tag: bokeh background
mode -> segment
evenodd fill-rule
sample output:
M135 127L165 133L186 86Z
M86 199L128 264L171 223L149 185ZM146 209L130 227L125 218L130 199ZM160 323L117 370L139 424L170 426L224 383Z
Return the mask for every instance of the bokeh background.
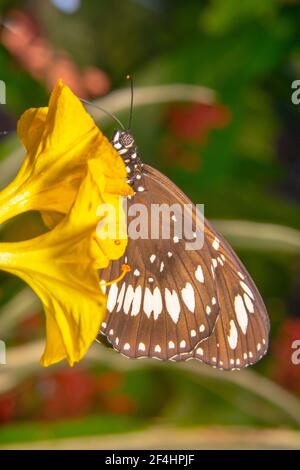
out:
M6 105L0 105L0 186L13 179L24 153L15 134L16 123L22 112L29 107L46 105L50 91L58 78L62 78L78 96L103 105L127 124L130 100L125 74L133 73L136 99L132 128L143 159L168 175L196 202L205 204L205 214L233 245L259 287L268 309L271 322L270 352L259 364L244 371L228 373L211 369L199 363L167 364L147 360L129 361L103 346L95 344L86 358L72 369L63 364L47 369L40 368L38 361L44 340L44 316L38 301L28 287L15 277L0 272L0 338L7 344L7 365L0 365L0 448L300 448L300 365L292 365L292 341L300 338L300 107L291 102L292 82L300 77L300 2L296 0L225 0L122 0L42 0L20 1L2 0L1 4L0 77L7 86ZM0 239L14 241L32 237L44 230L38 214L25 214L1 227ZM90 106L90 111L106 134L111 135L115 123Z

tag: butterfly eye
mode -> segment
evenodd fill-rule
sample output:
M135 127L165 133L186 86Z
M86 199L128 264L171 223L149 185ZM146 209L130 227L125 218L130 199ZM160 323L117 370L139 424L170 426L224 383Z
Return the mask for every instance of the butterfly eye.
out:
M134 144L134 140L133 136L129 133L127 132L123 132L120 136L119 141L122 146L127 148L132 146Z

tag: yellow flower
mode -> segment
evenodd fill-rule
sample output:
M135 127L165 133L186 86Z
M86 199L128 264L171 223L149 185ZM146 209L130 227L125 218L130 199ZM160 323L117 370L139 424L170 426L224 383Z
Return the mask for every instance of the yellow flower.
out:
M52 92L49 103L49 107L29 109L23 114L18 123L18 135L27 152L22 165L15 179L0 194L0 223L23 212L30 210L36 210L41 211L45 222L50 228L57 224L69 210L73 203L82 179L85 174L87 161L91 159L99 159L101 163L101 173L105 178L104 192L126 195L132 193L126 182L126 172L124 164L118 154L96 125L91 117L85 110L80 101L65 84L59 81Z
M46 315L46 327L47 337L45 350L41 360L42 365L46 366L67 358L71 366L81 359L98 333L106 308L106 299L99 287L98 269L106 267L110 260L117 259L123 254L127 243L127 236L123 221L125 215L120 205L120 196L133 194L126 181L126 171L122 159L97 127L71 90L59 80L51 96L48 108L30 109L24 113L18 124L18 133L27 153L15 180L0 192L0 223L16 215L29 210L41 211L44 221L52 230L36 238L16 243L0 243L0 269L14 274L26 281L41 299ZM117 233L107 238L99 238L97 227L99 221L115 226ZM111 217L111 212L106 210L107 204L114 209L115 217Z
M26 281L41 299L46 315L46 322L47 338L45 350L41 360L43 367L67 358L70 365L80 360L96 337L105 312L106 300L100 289L97 267L105 268L111 259L121 255L125 248L118 245L111 245L112 241L107 246L106 241L98 240L96 236L96 225L99 220L97 213L98 206L103 202L102 192L104 178L101 174L101 164L99 160L93 160L88 163L88 172L81 185L74 204L68 215L52 230L33 239L15 243L0 243L0 269L14 274Z

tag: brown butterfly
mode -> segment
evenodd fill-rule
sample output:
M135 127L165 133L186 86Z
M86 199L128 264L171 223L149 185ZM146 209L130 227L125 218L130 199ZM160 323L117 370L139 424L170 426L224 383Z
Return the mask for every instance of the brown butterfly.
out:
M100 279L107 282L119 277L123 263L129 263L131 270L121 281L104 288L108 297L106 317L102 324L100 334L105 335L115 350L130 358L150 357L164 360L183 361L194 358L217 368L227 370L237 369L256 363L266 352L268 347L269 321L264 303L253 281L243 265L225 239L205 219L204 224L204 242L201 250L184 250L185 239L174 236L169 239L129 239L125 254L121 259L111 262L108 268L100 271ZM127 130L117 130L114 134L111 143L124 160L128 174L128 180L135 192L128 205L139 203L149 207L153 204L178 204L183 207L191 202L185 194L168 178L150 166L141 163L133 137Z

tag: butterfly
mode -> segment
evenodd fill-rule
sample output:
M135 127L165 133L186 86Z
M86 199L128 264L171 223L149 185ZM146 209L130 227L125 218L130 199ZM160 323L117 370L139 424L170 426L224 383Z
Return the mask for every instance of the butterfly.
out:
M103 290L107 295L107 312L99 333L105 336L114 349L128 358L154 358L162 360L183 361L197 359L211 366L225 370L239 369L255 363L267 352L270 326L266 308L255 284L234 251L205 218L203 247L198 250L184 250L184 240L177 237L152 239L129 239L124 256L99 272ZM149 208L153 204L192 204L188 197L169 179L157 170L141 162L133 136L126 130L116 130L111 140L112 145L123 159L128 173L128 180L135 192L128 202L128 210L131 204L142 204ZM121 281L107 286L103 285L118 277L123 263L129 263L131 270Z

